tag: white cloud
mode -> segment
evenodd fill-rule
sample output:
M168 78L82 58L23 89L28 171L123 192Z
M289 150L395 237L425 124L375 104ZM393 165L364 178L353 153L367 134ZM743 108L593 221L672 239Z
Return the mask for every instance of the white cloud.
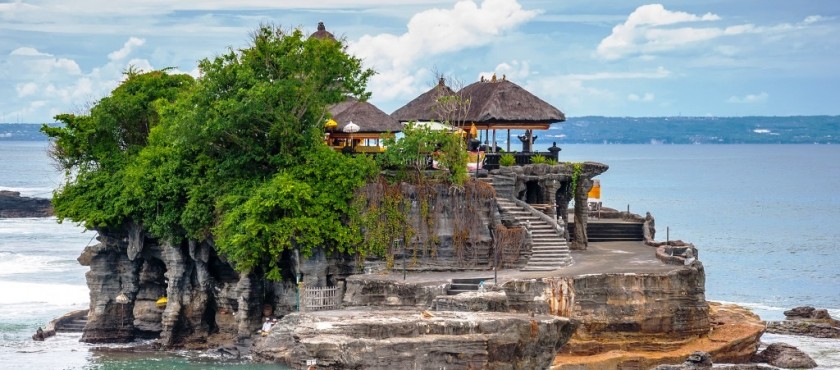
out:
M625 22L614 27L611 34L602 40L597 47L597 54L608 60L618 59L626 55L642 52L651 47L655 49L671 48L681 42L688 42L707 39L713 37L713 29L681 28L656 28L662 26L693 22L704 22L721 20L719 16L709 13L700 16L684 12L666 10L662 4L651 4L638 7L630 14Z
M18 97L25 97L33 94L38 91L38 84L31 82L25 83L16 85L16 90L18 94Z
M30 47L19 47L12 51L8 55L17 56L46 57L51 57L51 54L41 52L34 48Z
M16 60L16 65L22 68L43 76L47 75L56 70L72 75L77 75L81 73L81 68L74 60L66 58L57 58L51 54L43 52L31 47L20 47L10 52L11 59Z
M726 101L729 103L744 104L748 104L765 102L768 98L769 94L765 92L762 92L758 94L749 94L741 97L737 96L732 96Z
M514 60L509 63L505 62L498 64L492 72L480 72L477 80L483 77L486 79L490 79L495 74L499 78L506 78L513 81L522 81L531 75L529 63L525 61Z
M628 101L635 102L651 102L655 100L655 95L652 93L647 92L649 93L644 93L643 95L633 94L629 94L627 98Z
M366 66L373 68L378 72L371 80L370 88L378 94L373 98L382 99L392 99L399 96L406 96L416 93L420 86L421 76L425 74L417 71L416 65L426 58L493 43L501 34L527 21L537 15L538 11L524 10L516 0L485 0L479 4L471 0L458 1L451 9L435 8L420 12L411 17L406 32L400 35L385 33L374 35L365 35L349 45L349 51L365 61Z
M108 53L108 58L113 61L120 60L124 58L130 54L135 47L141 46L145 43L145 39L134 37L130 37L124 44L122 48L109 54Z
M806 17L803 21L804 24L811 24L819 22L825 20L825 17L823 17L819 15L813 15Z

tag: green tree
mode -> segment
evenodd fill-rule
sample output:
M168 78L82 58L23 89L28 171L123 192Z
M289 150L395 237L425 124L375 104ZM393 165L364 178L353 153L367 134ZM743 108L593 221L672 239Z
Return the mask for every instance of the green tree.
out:
M54 118L65 125L57 127L43 126L42 131L53 140L51 156L60 167L66 171L67 181L54 195L53 201L58 218L83 223L88 227L118 227L131 217L130 204L122 197L125 169L146 145L149 132L160 122L159 107L174 100L193 85L193 79L187 75L170 75L165 70L142 73L130 67L125 73L126 78L112 93L95 104L86 115L60 114Z
M321 139L328 106L351 96L366 99L365 86L373 71L361 68L361 61L347 54L342 43L329 40L308 39L298 30L288 31L265 25L254 32L251 46L198 62L202 76L194 82L189 76L169 75L164 70L141 74L130 68L125 82L95 105L88 116L58 115L64 126L57 128L43 127L44 132L55 140L55 160L68 171L68 183L53 197L59 216L103 230L124 228L128 222L139 224L154 236L175 242L213 240L221 253L240 271L262 270L272 278L280 278L280 259L284 251L297 247L305 256L317 247L340 252L355 252L360 238L348 224L351 195L378 170L371 158L344 156L326 147Z
M397 168L407 167L415 171L419 176L427 166L429 160L436 160L441 170L445 171L447 180L461 186L467 178L466 166L468 157L464 147L463 139L458 133L445 130L431 130L428 126L410 123L403 129L403 137L398 140L394 138L387 138L385 141L386 151L377 158L384 167Z

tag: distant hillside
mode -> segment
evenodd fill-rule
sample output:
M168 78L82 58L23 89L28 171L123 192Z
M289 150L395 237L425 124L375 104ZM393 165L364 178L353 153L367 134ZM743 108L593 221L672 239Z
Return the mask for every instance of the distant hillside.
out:
M593 116L589 117L570 117L566 122L554 124L548 132L535 132L538 137L537 147L546 146L555 141L559 144L592 143L637 144L662 143L679 144L809 144L816 143L825 144L840 143L840 116L747 117L606 117ZM21 141L46 140L45 136L39 132L40 124L0 124L0 141L13 140ZM502 140L503 134L497 132L497 138ZM522 132L512 131L512 135L518 135ZM518 140L513 139L515 146L519 145Z

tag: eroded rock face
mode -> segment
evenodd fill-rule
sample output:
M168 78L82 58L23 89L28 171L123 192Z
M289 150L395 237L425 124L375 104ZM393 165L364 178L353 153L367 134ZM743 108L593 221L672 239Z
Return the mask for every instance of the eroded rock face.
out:
M411 369L415 368L434 369L440 368L543 369L549 366L557 349L568 340L575 328L568 319L543 315L533 317L504 313L452 312L422 312L418 310L398 311L376 311L344 310L288 315L272 328L269 335L255 343L254 354L260 360L297 366L307 359L318 358L318 368L343 369Z
M783 368L792 369L814 368L818 366L811 357L794 346L784 343L772 343L761 352L757 354L753 359L754 362L760 362L767 363L774 366Z
M141 264L140 260L130 261L125 251L126 239L119 239L100 236L98 244L86 248L78 260L82 265L89 266L90 270L85 274L90 294L90 305L87 323L81 340L90 343L119 342L127 342L134 339L134 308L133 301L139 288L138 281ZM121 295L128 299L127 303L118 303L117 298Z
M589 355L613 349L631 350L643 347L651 340L659 339L676 344L682 340L694 338L707 333L710 328L709 307L705 299L705 276L702 264L696 263L669 273L629 274L601 274L509 281L502 285L513 311L547 313L571 318L581 322L576 334L574 344L564 347L564 352L582 355Z
M215 337L236 339L250 337L261 324L264 306L268 304L270 314L281 315L297 310L297 289L294 276L299 273L304 283L313 286L336 285L352 271L353 259L325 257L319 250L310 258L294 263L297 267L294 272L286 271L287 279L279 282L269 282L254 274L239 274L225 261L216 254L211 242L161 242L147 236L139 225L130 225L124 234L100 231L99 244L87 247L79 258L80 264L91 267L86 275L90 296L90 309L82 341L95 343L114 342L127 342L137 338L156 338L163 346L201 348L218 342ZM162 308L155 303L162 297L167 297L167 304Z
M574 285L575 303L572 317L583 322L578 331L577 336L582 339L589 339L636 336L656 336L676 340L698 336L709 331L709 307L705 300L705 276L702 264L696 263L688 267L665 274L610 274L576 276Z

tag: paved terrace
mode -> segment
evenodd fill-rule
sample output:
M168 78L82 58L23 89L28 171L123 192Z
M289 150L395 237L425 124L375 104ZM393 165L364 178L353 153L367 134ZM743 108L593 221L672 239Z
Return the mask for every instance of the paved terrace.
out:
M681 268L681 266L665 264L655 257L655 248L645 245L640 241L624 241L620 242L590 242L587 251L572 251L573 264L553 271L532 271L524 272L517 269L506 269L497 271L500 283L514 279L525 279L564 276L575 276L591 274L634 273L667 273ZM478 278L493 277L493 270L477 271L450 271L416 272L408 271L406 280L415 283L446 281L455 278ZM400 268L401 261L397 260L395 268L389 273L375 273L371 275L354 275L347 279L370 279L399 281L403 279L403 274Z

